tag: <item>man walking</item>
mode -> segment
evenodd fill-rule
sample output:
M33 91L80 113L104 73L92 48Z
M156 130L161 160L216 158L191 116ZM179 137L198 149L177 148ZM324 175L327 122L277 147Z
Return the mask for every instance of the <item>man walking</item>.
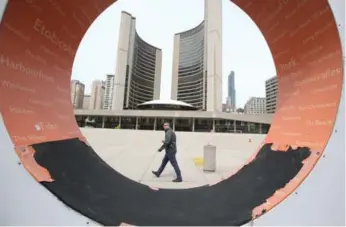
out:
M165 134L165 139L163 142L162 140L163 144L158 150L160 153L164 148L165 150L165 155L162 161L162 163L160 167L157 171L152 171L152 172L156 177L160 177L160 176L168 162L170 162L174 169L177 176L178 177L172 181L175 182L182 182L182 178L181 174L176 158L177 149L176 144L176 136L175 132L171 129L169 123L164 123L163 128L164 126Z

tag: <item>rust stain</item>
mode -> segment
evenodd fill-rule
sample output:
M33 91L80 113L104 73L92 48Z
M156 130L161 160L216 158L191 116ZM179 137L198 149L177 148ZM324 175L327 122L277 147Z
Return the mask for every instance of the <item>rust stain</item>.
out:
M54 181L50 175L50 174L47 169L39 165L36 161L34 157L35 150L30 146L26 146L24 147L15 147L15 150L19 157L23 165L30 174L34 177L36 181L41 182L52 182Z
M292 192L296 190L299 186L306 178L310 173L312 169L316 163L319 157L318 156L314 156L313 153L301 163L305 164L303 166L296 176L290 181L282 188L277 190L273 195L266 200L266 202L257 207L253 209L252 216L253 220L261 215L263 215L263 211L268 212L278 204L288 197Z

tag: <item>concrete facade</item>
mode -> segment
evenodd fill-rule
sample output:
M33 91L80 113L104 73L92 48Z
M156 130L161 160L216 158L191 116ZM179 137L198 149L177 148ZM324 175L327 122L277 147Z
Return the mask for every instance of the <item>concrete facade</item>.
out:
M206 46L206 57L207 65L206 69L207 73L207 106L206 111L222 111L222 0L205 0L205 18Z
M247 114L265 114L266 112L266 99L262 97L251 97L246 103L244 107L244 113Z
M275 113L276 109L277 98L278 90L278 83L277 76L275 76L265 81L266 99L266 113Z
M90 109L90 100L91 96L89 95L84 95L83 102L83 109Z
M116 69L116 75L114 85L114 95L112 101L112 110L135 109L137 105L154 99L158 99L160 95L161 72L162 66L162 50L151 45L142 39L138 34L136 30L136 18L126 12L122 12L121 17L121 22L119 34Z
M171 99L173 100L177 100L178 86L178 82L179 64L180 46L180 36L179 34L175 34L174 36L173 53L172 73L171 90Z
M187 31L176 34L174 38L173 56L172 79L171 98L177 100L183 101L197 107L198 109L206 111L222 111L222 0L205 0L205 7L204 20L197 26Z
M83 107L84 96L85 86L84 84L77 80L72 80L71 83L71 99L73 107L73 108L78 109L82 109Z
M111 110L112 108L112 102L114 94L115 83L115 76L113 75L107 75L106 77L105 88L104 101L103 105L103 109L107 110Z
M91 93L89 103L89 109L102 109L104 104L105 90L105 85L104 81L98 80L96 80L92 82Z
M160 99L161 85L161 81L162 63L162 50L160 49L156 49L156 57L155 72L154 87L154 91L153 100L155 100Z

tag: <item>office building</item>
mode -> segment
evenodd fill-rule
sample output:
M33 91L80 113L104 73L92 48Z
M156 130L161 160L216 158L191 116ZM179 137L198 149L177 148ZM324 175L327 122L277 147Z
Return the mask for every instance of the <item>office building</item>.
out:
M266 99L263 97L251 97L246 103L244 107L244 114L265 114L266 112Z
M197 26L189 30L175 34L174 38L173 57L172 78L171 99L185 102L194 106L201 110L222 112L222 0L205 0L204 20Z
M235 111L236 107L236 98L235 81L235 72L233 71L232 70L228 76L228 82L227 86L228 90L228 94L226 103L230 106L233 111Z
M126 12L122 12L121 17L121 22L119 36L116 68L113 99L112 102L112 110L136 109L137 105L151 100L160 98L161 71L162 65L162 50L144 41L139 35L136 30L136 18Z
M90 97L92 96L88 95L84 95L83 102L83 109L90 109Z
M278 83L277 76L275 76L265 81L266 99L266 113L273 114L271 113L275 113L276 109L277 98L278 90Z
M112 100L113 100L115 85L114 87L115 77L114 75L106 75L105 88L104 98L103 109L107 110L111 110L112 108Z
M105 85L104 81L98 80L92 81L91 92L89 108L94 110L99 109L103 109L105 94Z
M85 86L84 84L77 80L72 80L71 83L71 99L73 107L73 108L78 109L82 109L83 107L84 96Z

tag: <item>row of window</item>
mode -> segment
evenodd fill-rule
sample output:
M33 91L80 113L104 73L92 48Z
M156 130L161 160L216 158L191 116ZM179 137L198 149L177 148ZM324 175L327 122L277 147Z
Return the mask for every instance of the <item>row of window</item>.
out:
M203 62L199 62L195 64L190 66L181 66L180 64L179 69L178 73L180 74L183 74L187 72L195 71L203 69L202 70L204 69L204 64Z
M91 126L98 128L110 128L112 129L117 128L126 129L149 130L163 130L162 126L165 122L169 122L171 124L175 131L188 131L205 132L209 132L214 129L215 132L232 133L268 133L270 126L269 124L264 124L240 121L229 120L223 119L201 118L193 118L151 117L147 117L137 116L139 117L117 116L97 116L93 117L89 116L76 116L76 121L80 127L84 127L86 124L86 118L89 118L95 120L95 123Z
M150 82L154 81L155 75L155 71L153 71L149 69L144 68L143 66L139 64L135 64L132 68L132 74L138 75L137 76L147 80Z
M153 99L153 89L147 89L133 81L131 84L131 87L129 97L129 108L131 109L135 109L139 103L140 104L149 101Z
M190 84L195 83L201 81L203 81L203 73L201 72L202 73L187 76L181 77L178 78L178 85L179 87L183 86L190 87Z
M195 40L190 40L192 41L186 44L187 45L180 44L179 49L180 49L180 53L179 54L180 58L184 58L189 57L194 54L194 55L199 54L203 54L204 52L204 42L202 39L201 41Z
M185 100L186 103L190 103L202 101L203 97L203 93L201 92L195 92L194 94L190 95L178 95L178 100Z
M178 92L184 90L189 90L193 88L202 86L203 84L203 78L200 78L200 79L188 82L189 83L178 83Z
M154 82L149 82L140 77L133 77L131 81L131 83L135 84L138 87L139 86L143 88L145 92L146 91L149 91L154 89Z
M182 98L182 97L186 98L184 97L201 97L202 99L203 95L203 87L201 87L192 89L189 91L182 92L180 91L177 95Z
M153 66L155 66L156 62L156 55L154 56L148 57L148 55L146 55L142 53L141 53L137 50L135 49L134 55L133 57L133 61L140 61L144 63L145 66L146 64L152 67Z
M192 100L188 98L178 98L179 101L182 101L187 103L193 106L198 109L202 109L203 107L203 101L202 99Z
M185 78L193 76L195 76L200 75L198 76L203 77L203 73L204 69L202 68L198 68L200 69L190 70L192 71L187 71L183 73L179 73L178 76L178 78Z
M201 24L195 28L185 32L180 36L180 47L179 62L179 66L192 66L195 64L199 64L197 63L203 64L204 60L204 23Z
M195 35L195 34L200 32L203 31L204 31L204 21L202 22L197 26L194 28L184 32L180 33L181 38L189 37Z
M151 45L146 42L139 36L137 32L136 31L135 39L136 43L143 49L147 52L149 53L156 54L156 52L157 48Z
M152 62L152 63L156 61L156 51L154 54L143 51L143 49L139 48L137 47L139 46L135 46L134 50L137 56L140 56L141 58L146 60Z

